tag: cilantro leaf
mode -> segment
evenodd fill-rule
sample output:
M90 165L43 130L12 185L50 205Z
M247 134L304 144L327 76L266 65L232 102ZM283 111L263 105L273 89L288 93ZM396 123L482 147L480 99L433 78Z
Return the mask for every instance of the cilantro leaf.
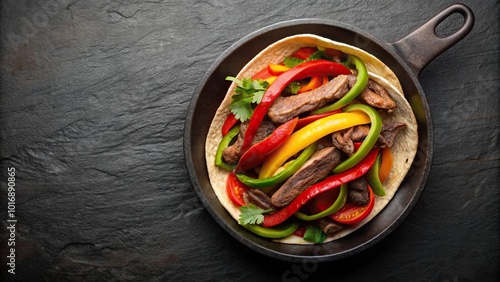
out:
M238 119L243 122L249 119L253 113L254 107L256 104L260 103L262 97L269 86L269 83L266 81L258 79L254 80L250 78L245 78L241 80L234 77L229 76L225 79L233 82L237 85L236 89L229 107L231 111L235 116Z
M265 92L265 90L259 90L261 91L257 91L253 93L253 96L252 103L256 103L256 104L260 103Z
M291 82L288 86L288 89L290 93L295 94L297 94L301 87L301 84L297 81L293 81L295 82Z
M324 50L318 50L309 56L308 61L312 60L316 60L323 59L333 61L333 59L329 56L328 56Z
M304 240L310 241L316 243L323 243L326 238L326 234L317 226L313 225L309 225L311 226L308 226L303 236Z
M241 121L245 121L249 119L253 113L253 109L251 107L251 99L249 102L248 98L244 98L239 95L235 95L233 96L233 100L231 103L229 107L231 111L235 116L235 118Z
M304 60L294 57L285 57L283 62L286 67L290 67L291 68L296 66L304 62Z
M251 224L259 224L263 222L264 220L264 215L262 214L272 211L271 209L264 210L255 206L254 204L250 204L245 206L241 206L240 209L241 213L239 218L240 224L244 225Z

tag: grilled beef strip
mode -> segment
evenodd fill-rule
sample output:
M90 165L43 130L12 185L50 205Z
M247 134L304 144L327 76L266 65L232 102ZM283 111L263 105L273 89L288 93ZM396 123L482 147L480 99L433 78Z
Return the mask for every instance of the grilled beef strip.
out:
M330 235L334 234L338 232L343 229L343 225L340 224L328 217L323 217L318 221L318 225L325 234Z
M340 131L332 133L332 141L333 145L345 153L350 156L354 153L354 144L352 140L352 135L354 130L354 126L345 130Z
M308 187L313 184L324 178L337 166L341 159L341 152L334 147L328 147L315 152L307 162L296 172L288 179L281 186L271 197L271 203L275 206L280 208L287 205Z
M260 208L265 210L269 209L273 209L273 213L277 209L272 205L271 200L271 198L266 194L260 190L256 189L250 189L243 193L243 197L245 204L247 204L251 203Z
M396 122L385 122L384 124L383 122L381 133L377 141L376 145L380 146L381 148L388 147L392 147L397 136L398 132L406 127L406 123Z
M359 206L363 206L369 203L369 195L368 184L364 177L361 177L349 183L349 185L348 200L353 203Z
M390 112L394 107L395 109L396 103L390 97L386 89L374 81L369 79L367 87L360 93L359 97L365 101L368 104L376 108L387 110Z
M371 106L380 109L388 110L390 112L394 107L395 109L396 103L392 99L385 88L370 78L367 85L364 90L357 96ZM348 79L349 83L349 88L353 88L352 87L356 81L356 75L349 75Z
M327 83L313 90L301 94L284 97L281 96L276 99L268 111L268 115L272 121L278 124L284 123L303 113L317 109L325 105L334 100L342 98L348 91L348 87L349 81L347 75L341 75L336 77Z
M334 146L338 148L350 156L354 153L354 147L353 143L364 140L369 132L370 127L365 125L359 125L354 127L344 130L336 132L332 134L332 139ZM381 132L379 136L375 145L381 148L390 147L393 145L398 132L407 126L406 124L399 122L389 121L391 122L383 122Z
M245 122L240 125L240 131L236 142L224 149L223 153L223 157L224 161L230 164L236 164L241 156L241 147L243 143L245 133L248 127L248 122ZM252 144L256 144L260 142L273 132L277 126L274 123L268 120L264 120L257 131Z

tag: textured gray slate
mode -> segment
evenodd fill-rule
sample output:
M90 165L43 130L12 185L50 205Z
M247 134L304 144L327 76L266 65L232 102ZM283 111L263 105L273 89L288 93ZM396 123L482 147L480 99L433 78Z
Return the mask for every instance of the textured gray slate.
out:
M207 69L226 48L249 33L273 23L298 18L319 18L339 21L360 28L387 42L393 42L407 34L449 4L442 1L232 1L225 0L190 1L98 1L58 0L0 2L0 156L1 160L0 233L0 260L2 280L35 281L43 280L224 281L320 281L333 276L339 281L499 281L500 130L499 107L499 1L462 1L472 8L476 16L476 25L467 37L429 64L420 77L434 118L435 148L433 166L425 189L420 200L404 223L388 237L372 248L349 259L326 264L281 262L262 256L243 246L222 230L204 209L191 186L184 163L183 134L186 112L195 87ZM8 274L7 170L10 166L16 168L16 275ZM457 25L447 20L442 26L451 28Z

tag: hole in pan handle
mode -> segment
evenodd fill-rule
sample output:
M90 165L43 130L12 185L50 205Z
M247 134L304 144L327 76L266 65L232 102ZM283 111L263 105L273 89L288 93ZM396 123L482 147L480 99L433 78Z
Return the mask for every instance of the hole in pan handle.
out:
M463 4L453 4L443 10L409 34L403 38L395 42L390 44L408 65L417 77L425 67L430 62L439 55L462 39L470 32L474 24L474 15L471 9L467 6ZM437 26L446 19L457 12L463 16L463 25L457 30L444 38L437 35L436 30Z

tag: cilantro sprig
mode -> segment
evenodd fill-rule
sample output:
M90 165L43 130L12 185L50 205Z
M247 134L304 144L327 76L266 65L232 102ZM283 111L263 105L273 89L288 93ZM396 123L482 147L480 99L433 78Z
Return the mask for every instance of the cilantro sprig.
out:
M253 204L247 204L249 205L242 206L240 207L240 211L241 213L239 218L240 224L244 225L251 224L261 224L264 220L264 215L262 214L272 211L272 209L262 210L264 209L259 208Z
M259 79L254 80L250 78L244 78L241 80L234 77L228 76L225 80L231 81L237 84L236 89L229 107L231 111L239 121L243 122L249 119L253 113L254 109L254 106L258 104L261 100L265 92L269 86L269 82Z

